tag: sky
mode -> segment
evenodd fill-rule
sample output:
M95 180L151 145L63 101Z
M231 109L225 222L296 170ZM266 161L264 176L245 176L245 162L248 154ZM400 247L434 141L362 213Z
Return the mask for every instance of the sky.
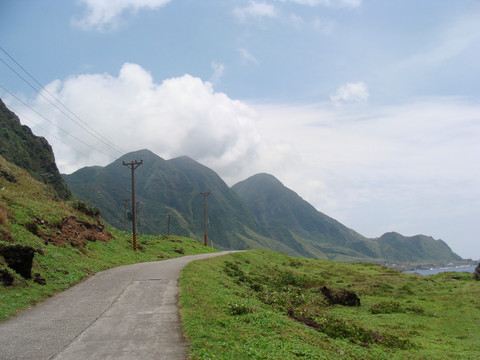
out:
M0 0L0 97L36 135L44 136L53 148L59 170L67 175L84 166L106 165L130 151L149 149L166 160L185 154L216 171L230 186L257 173L270 173L320 211L365 236L375 238L391 230L407 236L422 234L446 241L453 251L465 258L480 259L480 65L480 2L476 0L122 0L100 0Z

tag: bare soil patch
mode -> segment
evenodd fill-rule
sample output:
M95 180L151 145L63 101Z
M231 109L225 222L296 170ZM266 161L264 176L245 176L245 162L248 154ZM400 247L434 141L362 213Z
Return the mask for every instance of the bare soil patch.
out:
M114 237L108 230L106 230L104 225L99 222L93 223L79 219L74 216L69 216L63 218L59 224L52 224L42 219L36 218L35 221L24 225L30 232L42 238L45 242L45 244L52 244L56 246L64 247L69 244L75 247L84 247L89 242L94 242L99 241L107 243ZM50 231L44 231L43 229L48 230Z

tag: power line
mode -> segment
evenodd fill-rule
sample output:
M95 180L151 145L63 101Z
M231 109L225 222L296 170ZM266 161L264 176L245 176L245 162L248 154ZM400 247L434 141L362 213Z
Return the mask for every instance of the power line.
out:
M107 144L99 138L91 133L80 125L61 109L49 99L46 97L25 79L9 65L2 59L0 57L0 61L2 62L8 67L23 80L34 90L51 104L57 108L62 113L73 121L89 134L95 137L106 145L110 147L112 147L111 146ZM52 122L52 124L56 125ZM11 91L10 94L12 94Z
M66 130L60 127L43 115L36 110L31 107L18 97L0 84L0 88L7 92L14 97L20 102L27 107L32 111L45 120L53 125L60 130L79 142L82 143L87 146L94 150L103 154L115 160L116 158L109 154L105 153L105 152L94 147L82 140L75 136L71 134Z
M122 152L114 148L99 137L81 125L66 113L60 108L37 89L31 84L14 69L7 63L2 59L0 57L0 61L4 63L7 67L19 77L26 83L36 92L45 99L52 105L56 108L68 118L78 125L81 128L88 133L93 136L106 145L111 148L119 152Z
M79 150L75 148L68 143L63 140L59 137L52 133L30 118L19 112L15 110L14 112L18 115L23 119L26 119L32 123L36 126L40 128L46 133L53 137L64 144L69 147L76 152L88 158L90 158L91 157L80 150Z
M38 86L48 94L59 104L74 117L78 120L76 120L73 118L62 109L60 108L48 98L27 80L21 75L11 66L4 60L0 58L0 61L4 63L5 65L28 85L36 92L45 99L67 117L85 131L109 147L118 152L122 154L127 152L121 148L96 131L96 130L74 113L66 106L55 96L51 93L43 86L40 83L35 77L22 66L4 49L0 45L0 49L21 69L32 79L33 79ZM81 125L79 122L83 123L88 129Z

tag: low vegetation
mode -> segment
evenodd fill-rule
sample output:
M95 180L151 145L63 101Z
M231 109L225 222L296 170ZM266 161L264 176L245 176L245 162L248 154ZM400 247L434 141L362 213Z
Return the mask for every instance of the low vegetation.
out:
M191 344L190 355L191 359L426 359L476 359L480 350L480 283L474 280L471 274L447 273L426 277L406 274L372 264L351 264L290 257L273 251L255 250L188 264L181 276L181 303L185 332ZM195 240L174 236L138 235L138 251L132 251L131 234L103 225L99 211L85 203L59 201L50 188L35 180L24 171L0 158L0 322L97 272L115 266L145 261L153 261L211 251Z
M442 359L479 359L480 349L480 286L469 273L444 273L427 277L402 273L376 265L339 263L291 257L267 250L256 250L190 263L181 274L181 311L186 334L191 344L190 359Z
M132 251L131 234L108 227L103 224L98 210L80 202L67 203L62 201L55 201L55 197L47 186L35 180L25 171L7 162L0 156L0 321L7 319L22 309L27 308L99 271L115 266L147 261L153 261L206 252L215 251L191 239L174 236L164 236L138 235L138 251Z

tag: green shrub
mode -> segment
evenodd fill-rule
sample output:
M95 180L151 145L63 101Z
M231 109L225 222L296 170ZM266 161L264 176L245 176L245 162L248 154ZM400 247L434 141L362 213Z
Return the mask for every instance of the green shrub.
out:
M236 303L232 303L229 308L229 311L231 315L244 315L253 312L252 308L251 307L247 305L242 303L240 304Z
M373 304L369 309L372 314L384 314L399 313L403 313L404 311L399 302L392 300L388 300L386 301L382 301L378 303Z
M419 314L424 314L425 311L424 308L418 305L412 305L408 307L407 306L406 310L412 312Z
M102 214L101 213L100 209L96 207L91 207L85 202L79 201L75 201L72 205L73 208L91 217L98 217Z

